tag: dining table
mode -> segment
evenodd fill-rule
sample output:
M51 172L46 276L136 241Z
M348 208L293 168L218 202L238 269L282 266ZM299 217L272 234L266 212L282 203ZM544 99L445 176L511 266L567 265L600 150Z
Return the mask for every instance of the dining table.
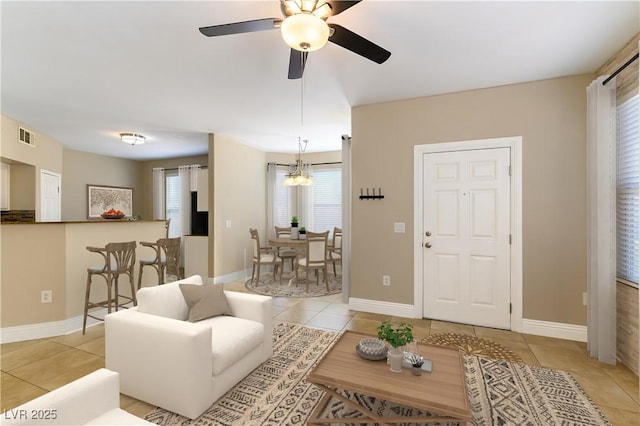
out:
M279 237L281 238L270 238L268 241L270 246L277 248L284 247L289 247L293 249L297 252L298 256L305 257L306 247L306 239L297 239L285 238ZM294 281L295 283L295 274L289 280L288 284L290 287Z

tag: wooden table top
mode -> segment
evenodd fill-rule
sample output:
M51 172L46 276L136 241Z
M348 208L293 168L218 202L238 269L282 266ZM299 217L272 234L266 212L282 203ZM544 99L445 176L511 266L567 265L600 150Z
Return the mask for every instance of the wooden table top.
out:
M462 356L459 350L432 345L418 344L420 354L426 359L432 360L432 373L425 372L420 376L412 375L410 369L403 368L400 373L391 372L385 360L372 361L361 358L356 352L356 346L361 339L373 336L346 330L343 335L310 373L307 378L308 382L324 385L330 388L347 390L439 414L451 416L463 420L471 420L468 398L466 388Z
M273 238L269 240L269 245L280 247L285 246L283 247L287 247L306 246L306 239L300 239L280 238Z

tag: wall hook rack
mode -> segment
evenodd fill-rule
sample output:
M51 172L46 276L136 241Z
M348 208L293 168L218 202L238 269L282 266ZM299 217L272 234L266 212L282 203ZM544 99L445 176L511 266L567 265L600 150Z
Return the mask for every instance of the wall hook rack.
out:
M384 199L384 195L382 195L382 193L381 188L378 188L378 192L376 195L376 188L372 188L372 194L370 194L369 188L366 188L366 195L364 192L363 188L360 189L360 194L359 199L362 200L369 200Z

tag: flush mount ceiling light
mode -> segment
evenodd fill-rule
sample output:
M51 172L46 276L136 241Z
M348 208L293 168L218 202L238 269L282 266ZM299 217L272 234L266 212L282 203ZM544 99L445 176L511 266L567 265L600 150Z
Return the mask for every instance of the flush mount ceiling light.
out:
M281 31L283 39L287 45L293 49L304 52L309 52L317 50L323 47L328 40L330 32L329 26L324 20L311 13L303 12L298 14L287 17L281 24Z
M135 133L121 133L120 135L121 141L131 145L137 145L144 144L146 138L142 135Z

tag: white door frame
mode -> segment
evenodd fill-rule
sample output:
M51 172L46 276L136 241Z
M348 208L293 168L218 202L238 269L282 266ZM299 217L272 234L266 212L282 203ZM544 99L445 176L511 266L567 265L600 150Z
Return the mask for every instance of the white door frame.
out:
M511 287L510 294L512 306L511 319L511 331L522 332L522 283L522 140L521 136L499 138L418 145L414 146L414 290L414 317L422 319L423 313L423 238L421 234L423 213L423 154L498 148L510 148L511 162L511 229L512 241L510 253L511 259L511 268L510 275Z

